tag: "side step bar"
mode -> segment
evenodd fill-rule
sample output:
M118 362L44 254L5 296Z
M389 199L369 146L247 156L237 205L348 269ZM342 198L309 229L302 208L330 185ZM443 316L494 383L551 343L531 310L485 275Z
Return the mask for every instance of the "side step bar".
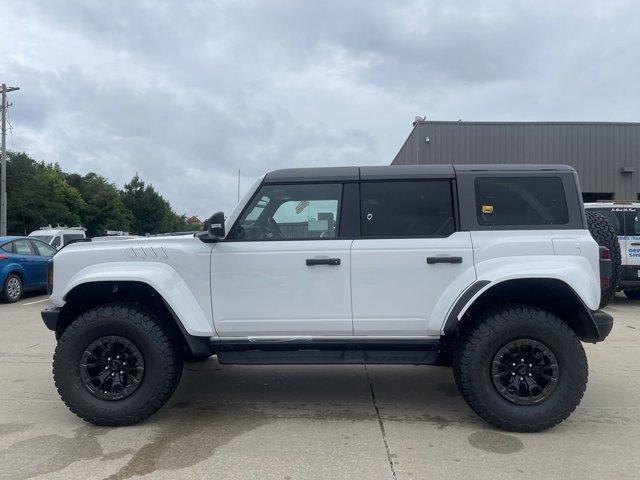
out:
M451 356L440 340L428 339L336 339L326 340L322 339L283 341L285 342L221 339L211 339L211 350L217 354L219 362L223 364L252 365L337 364L409 364L432 365L451 365Z

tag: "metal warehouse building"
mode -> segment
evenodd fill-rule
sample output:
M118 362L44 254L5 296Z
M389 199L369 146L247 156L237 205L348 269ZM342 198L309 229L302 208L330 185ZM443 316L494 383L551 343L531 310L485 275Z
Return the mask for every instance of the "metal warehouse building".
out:
M413 129L392 163L397 164L429 164L450 163L457 164L480 163L536 163L567 164L575 167L580 176L584 201L607 200L640 200L640 123L552 122L489 122L431 121L416 119Z

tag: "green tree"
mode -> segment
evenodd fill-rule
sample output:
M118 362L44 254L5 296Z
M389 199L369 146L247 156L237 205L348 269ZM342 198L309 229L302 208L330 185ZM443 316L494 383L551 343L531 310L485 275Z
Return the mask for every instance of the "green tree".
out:
M92 236L104 235L106 230L120 230L129 231L132 227L132 215L123 202L120 192L115 185L96 173L91 172L83 176L76 174L67 174L67 181L80 192L85 204L81 214L83 226L87 229L87 235Z
M168 202L156 191L152 185L147 185L136 174L129 183L125 184L122 193L122 199L125 206L129 209L133 216L132 227L133 232L140 235L178 231L182 225L181 218L173 212Z
M9 152L7 164L7 202L8 232L12 234L25 235L45 225L77 225L81 223L81 212L84 207L84 201L77 189L70 185L67 181L64 174L57 164L46 164L42 162L37 162L24 153Z

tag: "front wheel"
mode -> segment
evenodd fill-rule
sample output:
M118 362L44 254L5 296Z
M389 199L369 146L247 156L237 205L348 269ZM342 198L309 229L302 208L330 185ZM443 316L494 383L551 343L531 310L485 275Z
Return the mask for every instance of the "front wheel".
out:
M61 335L55 350L53 365L53 373L56 386L61 397L70 410L86 421L97 425L116 426L129 425L145 419L164 405L178 386L182 371L182 351L175 332L152 311L139 303L119 302L96 307L87 311L74 320Z
M567 418L580 402L586 388L588 372L586 355L579 340L571 329L559 318L547 311L528 305L505 305L486 312L479 318L462 330L455 352L454 363L454 377L463 397L474 411L486 421L502 429L520 432L540 431L553 427Z

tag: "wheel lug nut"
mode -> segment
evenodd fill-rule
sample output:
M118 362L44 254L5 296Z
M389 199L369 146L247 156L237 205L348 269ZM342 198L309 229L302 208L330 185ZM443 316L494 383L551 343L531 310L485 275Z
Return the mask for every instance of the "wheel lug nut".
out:
M530 369L532 366L532 364L529 364Z
M112 377L116 374L113 373L111 373L111 377Z
M530 373L527 375L530 377L533 375Z
M107 361L111 361L111 357L108 357Z
M117 354L116 359L119 359L121 357L118 355Z
M516 363L512 363L512 366L516 366Z
M524 359L521 359L521 362L524 362Z
M521 382L523 380L525 379L522 377L520 377Z
M125 372L121 371L118 373L122 374Z
M511 375L514 376L515 376L515 372L512 372Z
M107 366L105 366L105 370L108 370L110 368Z
M127 362L123 362L123 365L126 366L127 364Z

